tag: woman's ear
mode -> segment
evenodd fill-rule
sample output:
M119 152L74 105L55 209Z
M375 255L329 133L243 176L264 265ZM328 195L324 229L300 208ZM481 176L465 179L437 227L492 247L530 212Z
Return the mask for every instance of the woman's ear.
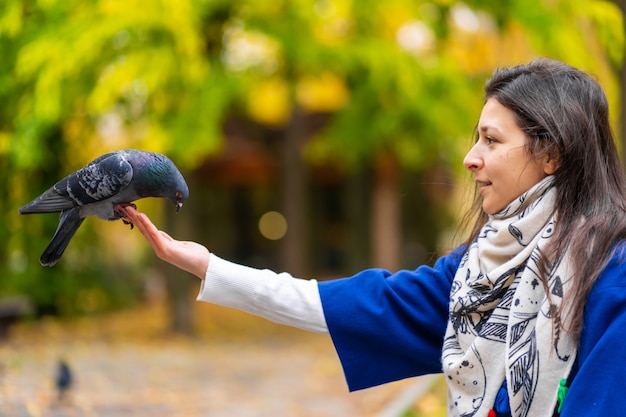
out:
M545 156L544 165L544 173L547 175L552 175L556 172L559 167L558 159L550 155L546 155L548 156Z

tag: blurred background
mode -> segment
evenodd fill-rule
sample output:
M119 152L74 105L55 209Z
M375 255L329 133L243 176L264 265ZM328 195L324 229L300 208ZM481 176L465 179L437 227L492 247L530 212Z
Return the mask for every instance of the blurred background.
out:
M495 67L522 63L541 56L559 59L595 75L609 96L615 132L622 138L624 83L624 1L568 0L457 1L453 0L308 0L276 1L176 0L3 0L0 4L0 322L0 385L0 417L3 403L18 415L45 415L46 408L20 408L13 378L34 362L55 356L49 351L29 353L21 348L59 343L79 338L113 337L122 322L118 337L150 333L143 346L153 346L155 335L217 336L220 328L246 347L243 335L251 334L247 319L219 309L201 315L194 300L199 281L156 260L138 233L121 223L87 219L56 266L46 269L37 260L57 227L57 214L20 216L16 210L64 177L103 153L128 147L165 153L178 165L190 186L190 198L178 215L166 201L148 199L137 202L159 227L179 239L200 241L219 256L251 266L285 270L298 277L324 279L350 275L366 267L416 268L453 247L457 222L471 193L462 166L483 101L482 88ZM279 339L286 331L253 321L254 325ZM236 320L229 328L218 318ZM302 410L285 415L308 415ZM89 366L86 352L82 366Z

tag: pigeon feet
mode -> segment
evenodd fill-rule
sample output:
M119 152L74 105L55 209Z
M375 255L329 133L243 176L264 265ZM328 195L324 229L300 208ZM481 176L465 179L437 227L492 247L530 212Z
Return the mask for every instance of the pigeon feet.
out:
M130 225L130 227L131 231L134 227L134 224L126 219L128 217L127 214L126 207L132 207L136 210L136 205L132 203L121 203L114 206L114 211L120 215L124 224Z

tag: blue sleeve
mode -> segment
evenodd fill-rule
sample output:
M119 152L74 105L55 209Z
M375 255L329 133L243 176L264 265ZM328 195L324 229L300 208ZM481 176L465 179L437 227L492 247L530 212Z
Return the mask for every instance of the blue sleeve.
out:
M462 256L462 249L460 248L450 254L439 259L433 267L423 266L414 271L403 271L393 274L380 269L366 270L352 277L319 283L320 295L328 328L342 365L349 389L353 391L413 376L441 372L441 351L448 318L449 295L452 282Z
M621 254L615 255L594 286L588 298L585 309L584 326L581 336L577 361L578 367L574 369L576 373L571 382L562 410L561 417L583 416L588 417L599 417L624 415L626 408L626 377L626 257L626 251L622 249Z

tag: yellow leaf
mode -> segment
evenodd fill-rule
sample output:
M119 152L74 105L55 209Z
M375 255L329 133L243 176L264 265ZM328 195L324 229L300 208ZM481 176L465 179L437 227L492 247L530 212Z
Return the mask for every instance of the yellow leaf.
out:
M10 148L11 137L12 135L8 132L4 131L6 132L0 132L0 155L3 155L8 153Z
M265 124L278 126L284 124L288 120L291 108L289 100L289 89L287 84L282 78L274 77L262 81L255 84L249 89L247 97L247 109L251 117L257 121Z
M302 107L310 111L327 112L337 110L345 106L349 97L348 91L345 85L344 80L335 74L328 72L315 76L304 76L298 82L296 88L296 100Z

